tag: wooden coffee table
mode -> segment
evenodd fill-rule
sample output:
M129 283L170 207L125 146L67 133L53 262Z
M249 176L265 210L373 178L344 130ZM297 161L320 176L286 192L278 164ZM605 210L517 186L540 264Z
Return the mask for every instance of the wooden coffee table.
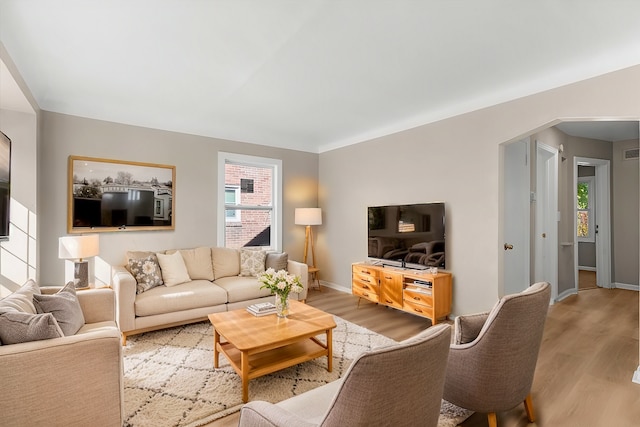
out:
M219 368L219 354L223 353L242 380L242 399L245 404L248 400L248 384L249 380L307 361L323 356L327 356L327 371L332 372L332 331L336 326L333 316L293 299L290 303L290 315L286 318L278 318L275 314L259 317L254 316L243 309L211 314L208 316L214 328L214 368ZM326 345L315 337L322 334L326 334ZM223 337L226 342L220 342Z

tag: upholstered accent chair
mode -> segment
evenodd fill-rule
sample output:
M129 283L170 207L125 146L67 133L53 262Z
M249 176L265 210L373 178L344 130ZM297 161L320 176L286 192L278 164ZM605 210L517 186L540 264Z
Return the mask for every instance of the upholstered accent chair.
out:
M490 312L456 318L454 328L454 339L455 343L451 345L444 389L444 399L456 405L476 412L487 413L490 427L497 427L496 413L512 409L523 401L529 421L534 422L535 417L530 393L550 299L550 285L544 281L530 286L521 293L505 296L499 300Z
M444 378L451 333L449 325L441 324L429 328L414 337L399 343L365 352L356 358L341 379L276 404L259 401L248 402L241 410L239 426L265 427L282 426L290 427L333 426L437 426L440 411Z

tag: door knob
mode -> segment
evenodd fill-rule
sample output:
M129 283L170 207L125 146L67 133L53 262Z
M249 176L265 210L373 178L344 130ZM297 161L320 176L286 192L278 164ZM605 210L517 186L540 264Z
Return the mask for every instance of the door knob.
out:
M507 250L511 250L513 249L513 245L511 244L506 243L504 244L504 248L505 252Z

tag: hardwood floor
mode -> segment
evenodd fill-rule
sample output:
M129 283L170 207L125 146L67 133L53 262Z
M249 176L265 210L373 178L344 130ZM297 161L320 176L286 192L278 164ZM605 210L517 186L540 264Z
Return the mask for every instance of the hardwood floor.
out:
M625 290L590 289L569 297L557 304L550 306L532 390L533 403L538 423L528 424L523 405L497 415L499 427L542 426L549 427L638 426L640 418L640 384L632 383L631 378L638 365L639 344L638 339L638 292ZM430 321L410 314L370 303L362 300L358 307L358 298L322 286L322 292L311 290L307 302L311 305L396 340L409 338L430 325ZM486 415L476 413L463 423L462 427L484 427L488 425ZM218 427L237 426L238 413L208 425Z

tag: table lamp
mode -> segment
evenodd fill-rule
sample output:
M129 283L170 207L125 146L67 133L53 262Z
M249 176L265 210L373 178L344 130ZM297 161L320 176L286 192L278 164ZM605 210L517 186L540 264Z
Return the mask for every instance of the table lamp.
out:
M307 264L307 259L309 242L311 243L312 265L315 269L315 259L313 235L311 227L313 225L322 225L322 213L321 208L295 208L295 225L306 225L305 237L304 256L303 262Z
M85 259L95 256L99 254L99 237L97 233L90 235L68 236L59 238L59 259L75 260L74 265L74 282L76 288L86 288L89 286L88 275L88 261Z

